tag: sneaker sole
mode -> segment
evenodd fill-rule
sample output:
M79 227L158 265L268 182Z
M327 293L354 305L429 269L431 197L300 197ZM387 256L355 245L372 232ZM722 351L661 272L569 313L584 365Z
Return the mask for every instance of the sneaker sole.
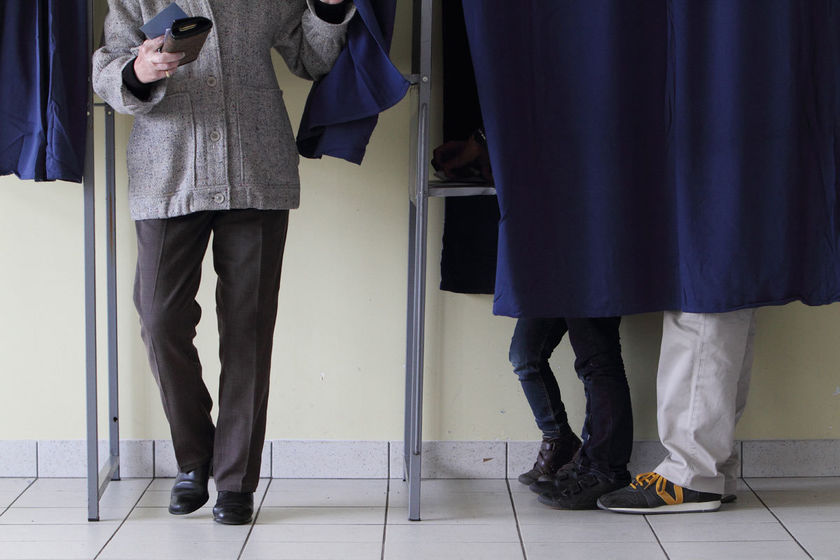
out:
M618 513L637 514L654 514L712 512L717 511L721 506L721 501L717 500L705 502L695 502L672 505L666 505L655 507L642 508L622 507L608 507L603 505L599 499L597 504L600 509Z

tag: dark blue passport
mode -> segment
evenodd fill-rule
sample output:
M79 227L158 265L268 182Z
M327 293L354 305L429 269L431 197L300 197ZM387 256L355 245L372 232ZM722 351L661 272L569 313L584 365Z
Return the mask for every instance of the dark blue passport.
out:
M170 5L165 8L154 17L143 25L140 29L150 39L155 38L159 36L164 35L167 29L171 28L172 24L175 20L188 17L188 16L174 1Z

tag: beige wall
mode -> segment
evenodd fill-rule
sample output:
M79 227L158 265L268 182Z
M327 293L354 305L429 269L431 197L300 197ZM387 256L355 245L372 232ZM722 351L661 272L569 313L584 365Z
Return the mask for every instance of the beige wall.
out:
M362 167L331 159L302 162L302 208L292 214L276 332L268 438L385 440L402 438L409 101L405 101L382 115ZM0 282L0 439L81 439L85 435L83 315L82 186L68 183L34 183L3 176L0 180L0 252L3 261ZM448 440L534 439L539 436L506 357L514 320L491 315L491 297L458 295L437 291L442 215L442 201L432 200L430 214L426 375L425 438ZM747 439L840 438L840 305L812 308L794 304L760 311L752 397L737 436ZM146 361L131 297L135 253L133 227L126 209L124 155L131 119L117 118L120 381L122 437L127 438L168 438L168 431ZM633 393L637 439L656 439L654 379L660 332L660 314L627 317L622 328L626 364ZM213 296L213 272L208 260L199 298L204 314L196 339L211 389L215 393L218 365ZM552 359L575 427L579 427L583 409L581 386L574 375L571 350L564 340ZM278 60L278 72L294 121L298 120L309 85L289 76ZM393 59L407 72L409 57L409 3L401 2ZM101 122L98 118L96 146L100 202L104 183ZM100 265L104 264L102 209L98 210ZM100 266L99 289L104 291L104 271ZM103 352L99 375L106 371Z

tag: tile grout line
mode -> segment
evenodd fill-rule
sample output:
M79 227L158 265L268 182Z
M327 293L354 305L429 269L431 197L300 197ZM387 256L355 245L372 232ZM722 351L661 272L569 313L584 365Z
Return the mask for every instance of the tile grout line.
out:
M657 543L665 556L666 560L670 560L670 557L660 539L658 535L650 522L648 515L642 515L645 521L655 538Z
M14 504L16 502L22 497L25 492L31 488L34 483L39 479L36 477L16 496L14 500L11 501L7 507L0 511L0 516L6 513Z
M385 551L387 531L389 511L390 493L390 444L390 440L386 446L387 453L386 474L387 475L386 482L385 512L382 539L382 546L380 560L385 560Z
M273 478L269 478L268 481L267 486L260 501L259 506L254 513L247 535L246 535L239 553L237 556L237 560L241 559L254 528L262 508L271 486Z
M782 521L779 518L776 514L764 501L758 493L754 490L746 479L742 477L744 483L773 517L785 531L803 551L809 559L814 560L814 557L810 553L798 540Z
M145 494L154 482L154 477L149 480L149 482L146 487L135 502L131 508L114 531L94 557L93 560L96 560L103 553L105 549L117 534L119 530L123 527L127 520L135 510ZM89 520L88 523L97 523L99 521L93 522Z
M522 551L523 559L527 560L527 555L518 517L512 492L509 481L506 477L505 482L507 489L514 517L517 533L519 539L519 543Z

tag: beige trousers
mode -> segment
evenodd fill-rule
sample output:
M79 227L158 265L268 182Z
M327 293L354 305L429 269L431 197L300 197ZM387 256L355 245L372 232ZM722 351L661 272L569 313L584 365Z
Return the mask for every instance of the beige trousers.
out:
M653 470L676 484L692 490L724 494L734 492L739 471L739 457L734 444L735 425L741 416L746 404L752 365L755 328L755 308L722 313L700 313L668 312L664 313L661 349L657 378L657 415L659 436L669 455Z

